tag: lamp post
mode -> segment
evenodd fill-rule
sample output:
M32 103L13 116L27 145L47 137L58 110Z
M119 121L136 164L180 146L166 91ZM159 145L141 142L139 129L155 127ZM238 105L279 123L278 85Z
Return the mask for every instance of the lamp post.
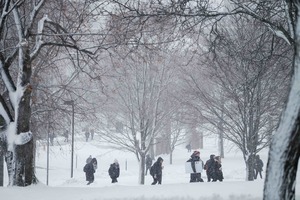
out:
M67 105L71 105L72 107L72 137L71 152L71 178L73 178L73 165L74 161L73 163L74 157L74 101L72 100L68 100L70 101L64 101L64 104Z
M3 169L4 171L4 167L3 164L4 166L4 162L3 155L1 149L0 150L0 185L2 188L3 184L3 180L4 174ZM1 144L1 139L0 142Z
M49 183L49 147L50 149L49 144L49 130L50 132L49 127L49 123L48 121L47 132L48 132L47 135L47 172L46 181L46 185L50 184Z

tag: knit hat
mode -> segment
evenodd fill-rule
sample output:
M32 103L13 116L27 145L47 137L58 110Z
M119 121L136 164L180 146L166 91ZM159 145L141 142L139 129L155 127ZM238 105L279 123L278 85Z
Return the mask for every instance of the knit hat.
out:
M196 151L196 149L193 154L196 155L196 154L200 154L200 151Z

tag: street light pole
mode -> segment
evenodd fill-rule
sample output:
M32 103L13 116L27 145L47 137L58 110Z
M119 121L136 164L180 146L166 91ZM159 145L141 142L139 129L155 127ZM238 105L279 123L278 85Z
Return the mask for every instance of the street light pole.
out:
M47 172L46 181L46 185L50 184L49 183L49 130L50 132L49 128L49 124L48 123L47 133L48 131L47 138Z
M74 158L74 101L72 100L68 100L70 101L64 101L64 104L67 105L71 105L72 107L72 140L71 144L72 142L71 147L71 178L73 178L73 166L74 160L73 162Z
M1 188L3 185L4 171L3 173L4 167L4 161L3 156L1 150L0 151L0 184Z

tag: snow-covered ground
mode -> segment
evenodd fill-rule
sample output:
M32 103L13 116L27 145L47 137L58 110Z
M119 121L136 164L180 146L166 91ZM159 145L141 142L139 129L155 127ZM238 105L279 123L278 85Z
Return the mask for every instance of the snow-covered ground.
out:
M148 175L146 178L145 185L138 185L138 171L139 167L135 155L131 153L127 152L110 149L104 144L99 142L97 136L94 141L85 142L83 136L77 136L75 140L74 167L73 178L71 178L71 147L70 143L64 143L63 140L55 140L55 146L50 146L49 161L48 187L46 184L47 176L47 147L44 143L39 145L36 159L37 171L37 175L41 184L24 188L14 187L4 187L0 188L0 193L1 199L18 200L22 199L27 200L116 200L178 200L245 200L262 200L264 179L259 179L249 182L244 180L246 176L245 165L241 153L228 143L226 145L225 157L222 161L224 177L224 182L215 182L189 183L189 174L185 174L184 164L191 154L182 146L178 146L173 155L173 164L169 165L169 155L160 155L164 160L163 178L162 185L151 185L152 177ZM90 185L86 185L85 176L83 169L86 158L90 155L97 158L98 162L98 168L95 174L95 182ZM204 149L200 149L202 161L206 161L210 154L217 154L217 141L213 138L205 138L204 143ZM121 168L121 174L117 184L112 184L108 174L108 166L117 158ZM268 150L264 150L260 155L266 166ZM296 199L300 200L300 187L298 183L296 189ZM205 171L202 176L206 182ZM7 176L4 181L7 186ZM300 178L298 173L297 183Z

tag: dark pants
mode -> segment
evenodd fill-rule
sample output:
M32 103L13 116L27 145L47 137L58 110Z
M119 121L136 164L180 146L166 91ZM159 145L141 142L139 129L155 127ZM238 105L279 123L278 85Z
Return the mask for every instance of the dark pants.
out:
M223 176L223 172L220 170L216 172L214 172L213 178L213 182L219 181L222 182L224 178Z
M117 179L118 178L110 178L112 179L112 183L114 183L118 182Z
M86 181L88 181L87 185L88 185L94 182L94 174L92 173L86 173Z
M201 173L193 173L191 174L190 175L190 182L204 182L202 178L201 177Z
M161 184L162 180L162 175L156 175L156 179L153 175L153 181L152 185L155 185L156 183Z
M212 173L207 173L207 179L209 183L211 180L213 180L213 178Z
M254 177L256 180L259 173L261 180L262 178L262 171L258 170L255 170L255 177Z

